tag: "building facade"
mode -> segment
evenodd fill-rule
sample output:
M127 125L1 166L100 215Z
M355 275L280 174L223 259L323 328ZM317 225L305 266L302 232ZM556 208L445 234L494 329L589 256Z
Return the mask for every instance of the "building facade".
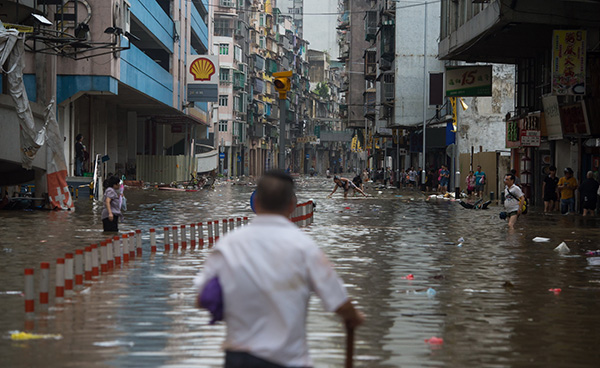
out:
M514 111L506 115L505 146L511 150L511 167L516 169L523 185L525 194L536 203L541 203L541 184L549 166L556 165L560 175L565 167L571 167L580 182L589 170L596 170L599 163L599 149L596 138L600 136L599 91L598 74L600 70L597 46L600 35L600 4L593 2L537 1L520 2L492 1L485 2L468 0L460 1L441 1L439 55L446 60L459 60L469 62L506 63L515 65L516 71L514 102Z

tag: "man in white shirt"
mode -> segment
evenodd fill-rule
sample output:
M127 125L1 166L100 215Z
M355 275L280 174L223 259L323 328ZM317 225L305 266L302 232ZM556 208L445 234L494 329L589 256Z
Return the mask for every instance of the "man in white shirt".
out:
M255 197L255 209L258 216L247 226L228 234L221 239L205 263L203 272L193 281L201 294L206 284L217 277L222 289L224 320L227 324L225 368L278 367L312 367L312 361L309 356L306 338L306 321L308 302L312 291L321 298L324 308L341 316L347 327L354 328L363 322L363 316L353 306L340 279L325 255L310 238L288 219L296 205L293 178L277 170L266 174L259 180Z
M515 184L515 175L511 173L505 175L504 181L505 185L505 200L504 204L507 215L509 228L513 228L517 220L519 215L521 214L524 202L524 195L520 187Z

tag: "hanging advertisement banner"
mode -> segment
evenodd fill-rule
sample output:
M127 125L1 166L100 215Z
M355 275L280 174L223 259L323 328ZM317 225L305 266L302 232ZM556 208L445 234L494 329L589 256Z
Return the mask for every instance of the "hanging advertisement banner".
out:
M479 65L477 66L468 66L446 67L446 97L467 97L488 96L492 96L492 65L484 66Z
M547 96L542 98L543 105L546 124L547 134L548 140L559 140L563 138L562 125L561 123L560 110L557 96Z
M552 42L552 95L584 95L586 90L585 86L586 52L586 31L582 30L554 30Z
M539 147L541 143L541 112L529 113L525 118L516 118L508 120L506 124L506 148L535 147Z

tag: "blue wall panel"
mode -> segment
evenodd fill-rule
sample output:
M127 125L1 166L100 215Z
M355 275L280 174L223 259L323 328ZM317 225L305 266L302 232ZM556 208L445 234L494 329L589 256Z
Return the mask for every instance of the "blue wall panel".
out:
M107 76L79 75L57 75L57 100L59 104L79 92L92 91L98 91L109 92L114 94L118 94L118 81L114 78Z
M142 23L172 54L173 52L174 24L172 20L158 4L155 0L146 0L142 1L138 0L130 0L131 5L130 10L133 15L142 22Z
M28 100L32 102L36 102L37 100L37 96L36 81L35 74L24 74L23 77L25 88L28 98Z
M191 27L196 34L200 39L206 49L210 49L208 46L208 30L207 26L204 22L196 8L197 7L191 6Z
M132 44L130 49L121 52L120 68L121 72L120 77L120 81L170 106L173 106L173 76L161 67L149 57Z

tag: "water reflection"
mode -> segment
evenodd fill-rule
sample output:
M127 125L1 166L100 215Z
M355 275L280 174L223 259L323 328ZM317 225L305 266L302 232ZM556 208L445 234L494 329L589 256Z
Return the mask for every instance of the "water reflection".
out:
M367 189L375 198L343 200L341 195L326 200L331 188L330 180L316 178L300 182L299 200L316 199L315 224L306 230L329 255L353 296L369 318L356 335L356 367L397 367L594 366L600 355L590 345L600 326L597 309L600 286L600 267L587 264L583 251L598 248L598 219L534 213L520 218L515 231L508 233L506 223L497 219L498 207L485 211L468 210L443 200L425 201L417 192ZM23 315L23 297L9 293L0 293L0 352L5 367L41 366L216 367L222 365L221 343L225 333L223 326L209 326L207 313L194 309L191 280L210 250L204 248L169 255L144 253L143 257L103 277L45 313L38 312L32 322L35 333L62 333L63 340L8 341L9 331L22 330L32 324ZM2 291L23 291L22 269L62 257L64 253L103 240L100 206L80 198L75 212L0 212L0 275L3 281ZM121 230L143 229L145 245L149 227L156 227L159 249L162 245L163 226L249 215L248 199L253 187L223 184L212 191L186 193L145 190L128 190L128 210ZM343 360L344 335L338 319L323 310L318 299L311 299L309 314L309 346L317 367L341 367ZM552 249L564 240L572 252L562 257ZM444 339L444 344L436 349L423 341L435 335ZM549 243L535 243L530 240L537 236L549 237ZM425 294L428 287L437 290L434 298ZM559 295L548 292L548 288L563 288ZM466 239L461 247L457 246L459 237ZM414 281L404 278L413 273Z

